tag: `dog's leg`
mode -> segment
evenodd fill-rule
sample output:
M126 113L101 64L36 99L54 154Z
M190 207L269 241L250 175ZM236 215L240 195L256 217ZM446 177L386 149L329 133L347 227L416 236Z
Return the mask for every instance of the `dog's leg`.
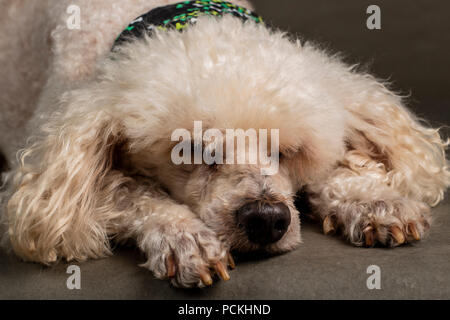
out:
M148 261L142 265L152 271L158 279L170 279L175 286L188 287L211 285L212 281L210 270L215 270L223 279L228 280L229 276L226 270L228 257L226 248L213 231L208 228L187 206L178 204L166 195L152 187L148 185L143 184L131 193L127 187L117 194L116 202L121 212L117 220L111 223L117 228L114 232L119 240L130 238L135 239L139 248L146 254Z
M43 135L23 152L19 165L15 171L14 189L7 205L6 220L10 242L15 252L26 260L50 264L61 258L80 261L90 258L97 258L111 254L110 237L136 239L140 247L147 255L149 259L145 266L154 271L157 277L174 276L173 283L180 286L192 286L210 283L209 267L215 267L224 278L228 277L223 262L226 256L226 249L209 228L186 207L178 204L146 182L140 181L123 167L122 160L127 157L124 150L130 141L123 124L123 118L112 116L113 110L94 105L95 99L90 98L94 91L88 88L82 95L78 92L63 102L69 109L64 113L55 113L43 128Z
M310 200L316 213L320 218L323 224L323 230L325 234L332 234L339 230L353 244L359 246L372 246L378 243L387 246L396 246L406 242L421 239L431 223L431 217L429 207L426 203L405 197L387 183L387 173L383 165L363 154L356 151L351 151L346 154L343 162L330 176L327 180L322 183L310 186L311 195Z
M418 119L405 108L400 98L370 76L351 74L344 88L346 99L343 103L345 107L347 126L347 152L335 171L324 181L310 186L313 204L324 223L324 232L330 233L337 228L342 229L345 236L356 245L372 245L378 242L385 245L394 246L409 240L417 240L422 238L431 221L429 206L435 205L443 199L444 192L450 184L450 171L445 154L446 142L442 140L437 130L423 126Z

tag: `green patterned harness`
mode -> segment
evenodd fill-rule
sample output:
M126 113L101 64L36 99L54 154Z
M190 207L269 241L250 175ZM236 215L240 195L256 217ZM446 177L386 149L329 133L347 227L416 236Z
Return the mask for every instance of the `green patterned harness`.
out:
M141 37L145 34L151 35L154 29L164 30L175 29L181 31L189 25L193 24L197 21L198 17L206 15L213 17L221 17L226 14L230 14L244 21L251 20L257 23L263 22L262 18L255 13L245 8L226 1L214 0L202 0L198 1L185 1L161 7L158 7L138 17L130 23L126 29L117 37L113 48L118 45L131 39Z

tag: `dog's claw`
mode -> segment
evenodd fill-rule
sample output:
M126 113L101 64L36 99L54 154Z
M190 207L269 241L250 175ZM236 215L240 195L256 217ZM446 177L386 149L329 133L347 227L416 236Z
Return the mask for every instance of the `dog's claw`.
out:
M227 254L228 265L229 265L231 269L234 269L236 266L233 258L231 254L230 253L229 251Z
M176 267L173 255L169 255L166 261L167 275L168 278L172 278L175 276L176 268Z
M420 235L417 229L417 228L414 223L409 223L407 228L408 234L412 235L412 236L416 241L420 240Z
M225 266L220 261L214 264L214 268L217 273L224 281L228 281L230 278L229 274L228 273L226 270Z
M48 255L48 261L51 262L56 262L57 258L57 255L56 250L51 250Z
M325 235L329 235L333 234L336 230L335 229L335 222L332 216L326 216L323 222L323 231Z
M363 231L365 239L365 245L369 247L373 246L374 244L374 230L372 226L367 226Z
M202 282L205 286L209 286L212 285L213 282L211 277L209 273L207 272L201 272L200 274L200 278Z
M400 228L396 226L392 226L389 230L392 236L398 244L401 244L405 242L405 237L403 233L400 229Z

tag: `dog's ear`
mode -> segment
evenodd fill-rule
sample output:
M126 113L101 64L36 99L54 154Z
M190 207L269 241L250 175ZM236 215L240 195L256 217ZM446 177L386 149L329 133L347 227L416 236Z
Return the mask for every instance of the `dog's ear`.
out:
M113 173L115 146L124 140L121 122L97 104L98 100L88 94L79 93L63 102L62 108L69 111L62 113L55 113L43 129L44 135L31 146L24 150L16 175L16 188L8 203L7 218L11 243L16 253L27 260L51 263L61 256L71 259L83 260L89 257L105 256L110 250L107 234L107 224L114 212L112 197L114 192L126 179L122 175Z
M356 89L354 103L347 105L348 114L346 116L348 127L347 137L348 149L345 159L345 164L353 168L357 172L366 166L374 165L381 166L386 175L387 183L403 193L403 195L421 200L435 206L443 197L445 189L450 185L450 177L449 164L445 154L445 150L449 143L441 138L439 130L427 127L404 106L401 98L389 90L381 83L369 76L357 76L356 81L353 85Z

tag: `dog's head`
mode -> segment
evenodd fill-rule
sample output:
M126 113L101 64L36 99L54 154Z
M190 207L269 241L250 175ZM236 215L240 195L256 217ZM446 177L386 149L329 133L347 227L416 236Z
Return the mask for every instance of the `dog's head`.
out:
M301 187L319 181L341 156L344 149L344 120L340 107L345 99L334 79L345 73L342 66L311 46L290 41L282 33L272 32L261 26L243 22L232 17L217 19L203 18L183 32L155 32L151 39L138 40L122 46L111 58L105 58L92 79L69 91L61 97L58 110L48 119L40 117L45 122L43 138L24 152L22 161L29 164L18 172L19 188L8 204L12 243L17 253L28 259L51 263L59 255L81 260L89 256L102 256L109 252L108 233L120 233L117 221L124 218L124 205L131 205L130 212L137 209L140 200L131 198L135 193L124 196L124 190L143 190L143 185L136 186L135 180L143 176L155 182L177 202L188 206L232 248L244 251L261 249L276 253L289 250L300 242L299 213L293 205L295 194ZM238 139L229 139L228 131L249 133L240 149ZM223 163L209 160L219 155ZM201 150L199 162L194 151ZM26 214L14 215L21 208ZM42 239L35 244L36 233ZM200 122L202 133L197 133Z
M131 138L128 153L124 154L133 169L137 169L140 174L154 178L176 201L188 205L210 227L233 248L246 251L260 249L276 252L289 250L300 242L299 214L293 203L297 191L303 186L321 177L339 155L342 148L342 125L339 114L323 79L323 71L316 60L312 66L309 57L311 48L303 48L297 43L292 43L281 34L272 33L261 26L241 23L234 18L223 18L220 23L206 19L181 34L177 32L157 33L151 40L133 43L123 48L119 61L107 66L110 78L120 82L123 87L118 89L127 101L119 109L127 137ZM231 143L229 132L239 129L247 133L245 149L238 150L238 137ZM262 163L261 151L270 158L269 163ZM237 164L238 156L245 156L246 163ZM205 153L217 158L205 162ZM249 148L253 142L258 148ZM232 160L229 151L235 151ZM270 166L271 174L264 172ZM185 159L179 162L174 156ZM218 158L223 159L223 163L217 163Z

